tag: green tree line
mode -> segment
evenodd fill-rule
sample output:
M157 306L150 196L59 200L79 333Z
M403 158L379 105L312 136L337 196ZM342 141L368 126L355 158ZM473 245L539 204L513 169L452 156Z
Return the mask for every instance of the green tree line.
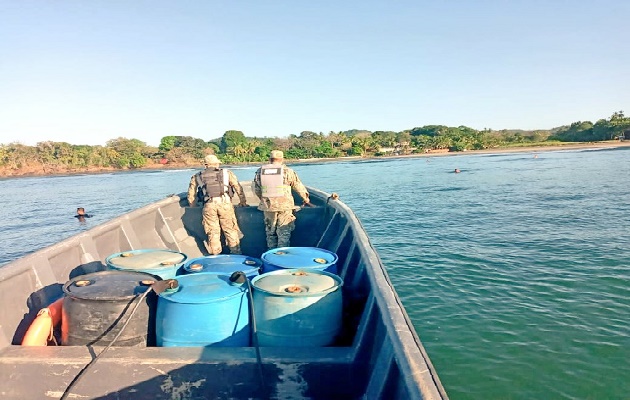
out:
M625 133L630 139L630 119L620 111L615 113L608 119L601 119L595 123L588 121L581 121L549 130L477 130L465 126L451 127L440 125L429 125L399 132L355 130L324 133L306 131L284 138L248 137L241 131L234 130L226 131L219 139L207 140L186 136L166 136L162 138L159 147L152 147L137 139L119 138L110 140L103 146L75 145L64 142L45 141L29 147L19 143L0 144L0 175L9 175L11 171L20 170L48 173L101 169L136 169L157 164L198 165L206 154L215 154L225 163L259 163L267 160L272 149L283 150L287 159L335 158L349 156L374 156L401 155L430 152L436 150L461 151L487 149L515 146L560 144L566 142L592 142L616 139Z

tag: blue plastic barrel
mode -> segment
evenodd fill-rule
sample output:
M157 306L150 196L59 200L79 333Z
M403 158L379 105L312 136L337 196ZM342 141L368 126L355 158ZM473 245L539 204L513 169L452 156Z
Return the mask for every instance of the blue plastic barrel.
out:
M250 280L254 277L259 275L260 270L262 266L262 262L260 259L243 255L236 255L220 254L190 259L184 264L181 270L185 274L206 272L219 273L230 275L234 272L242 270Z
M183 253L167 249L140 249L138 250L132 250L113 254L106 258L106 264L110 269L126 271L132 271L149 273L160 277L166 279L174 278L178 270L186 260L187 256Z
M266 251L261 257L263 265L263 273L284 269L300 269L319 270L337 274L337 266L338 256L334 253L324 249L313 247L282 247Z
M196 273L177 276L178 287L161 293L158 298L156 317L156 345L165 347L186 346L242 347L250 345L249 305L247 297L247 285L232 284L226 274L204 273Z
M252 280L254 308L259 346L278 347L320 347L332 344L341 330L342 320L342 279L336 275L324 271L296 269L274 271L257 276Z

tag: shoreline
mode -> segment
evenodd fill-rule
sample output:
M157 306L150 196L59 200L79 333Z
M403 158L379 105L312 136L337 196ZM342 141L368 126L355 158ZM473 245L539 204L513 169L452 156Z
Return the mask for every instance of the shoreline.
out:
M404 155L372 156L365 157L359 156L355 156L332 158L317 158L293 160L285 160L285 164L289 165L294 164L312 164L334 162L345 162L375 160L401 159L408 158L433 157L450 157L481 154L492 154L529 153L538 153L556 151L579 150L586 150L609 149L630 147L630 141L618 142L620 141L606 141L604 142L578 143L538 146L532 146L506 147L491 149L461 151L459 152L437 151ZM262 163L243 163L241 164L226 164L226 166L259 165Z
M570 150L608 149L630 147L630 141L604 141L606 142L575 143L552 145L508 147L478 150L471 150L458 152L438 151L431 151L424 153L401 155L373 156L354 156L331 158L316 158L292 160L285 160L286 165L297 164L306 164L371 160L379 160L424 157L445 157L478 154L504 154L529 152L533 153ZM185 164L154 164L140 168L134 169L99 168L53 172L39 171L17 171L11 174L4 174L0 170L0 179L52 176L63 176L87 174L96 174L124 172L151 171L186 169L196 169L201 168L202 164ZM225 164L227 166L259 166L262 162L245 162L241 163Z

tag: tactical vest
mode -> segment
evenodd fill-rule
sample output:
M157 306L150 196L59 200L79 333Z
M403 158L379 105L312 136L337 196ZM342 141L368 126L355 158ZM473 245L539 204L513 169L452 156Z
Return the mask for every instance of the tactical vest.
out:
M287 191L284 182L284 169L282 165L276 164L270 164L261 166L260 179L260 183L263 197L271 198L276 197L284 197Z
M215 170L215 169L208 168L198 174L197 173L198 193L198 199L202 199L205 204L210 198L216 197L220 197L227 193L231 198L233 194L230 189L229 184L228 171L224 169Z

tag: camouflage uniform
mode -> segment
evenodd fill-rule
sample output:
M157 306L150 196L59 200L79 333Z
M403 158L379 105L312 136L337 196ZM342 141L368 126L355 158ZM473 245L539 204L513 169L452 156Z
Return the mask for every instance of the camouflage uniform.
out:
M284 178L282 183L286 186L282 197L262 197L262 191L260 175L261 173L261 167L256 172L254 183L254 190L257 197L261 200L258 209L264 212L264 221L266 233L266 237L268 249L290 246L290 241L291 233L295 227L294 222L296 218L293 212L295 208L294 200L290 190L293 189L302 199L305 203L309 203L309 193L295 172L287 166L274 161L274 164L282 165Z
M222 248L220 235L222 230L231 254L241 254L240 241L242 234L238 226L233 204L228 194L225 194L220 197L213 197L206 201L203 207L202 216L202 223L204 230L208 237L207 246L208 252L214 255L222 253ZM238 196L240 200L240 205L246 205L246 198L241 185L236 177L232 172L228 170L228 184ZM188 201L191 207L195 206L197 200L198 180L197 176L201 176L201 171L191 177L187 195ZM208 167L214 169L218 170L218 168Z

